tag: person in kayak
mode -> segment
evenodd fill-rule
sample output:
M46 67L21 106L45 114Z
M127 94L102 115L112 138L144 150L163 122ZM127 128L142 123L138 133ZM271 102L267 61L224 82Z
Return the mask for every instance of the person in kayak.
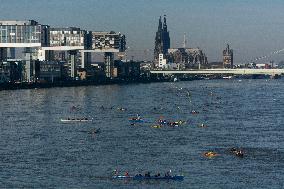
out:
M117 176L118 174L118 170L116 169L114 170L113 171L113 175Z
M138 114L137 113L136 118L137 120L141 120L141 116Z
M148 173L145 173L145 177L151 177L150 172L146 172Z
M160 177L161 176L160 173L158 173L154 176L156 177Z
M167 171L165 174L165 177L171 177L170 172L171 171Z

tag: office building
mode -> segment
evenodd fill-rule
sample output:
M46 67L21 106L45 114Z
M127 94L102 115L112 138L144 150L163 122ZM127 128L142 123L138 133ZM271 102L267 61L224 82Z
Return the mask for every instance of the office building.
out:
M70 27L68 28L50 28L50 47L68 46L73 47L84 48L86 47L87 49L87 37L86 39L87 32L84 30L79 29L81 28Z
M116 52L120 52L125 50L126 41L125 40L125 36L120 33L117 33L112 31L110 32L92 32L92 49L108 51L111 52L111 51Z
M0 21L0 48L5 48L26 47L37 47L48 46L49 44L49 26L45 25L42 25L37 22L33 20L28 20L30 21Z
M92 71L91 64L91 53L104 53L105 57L105 63L106 77L112 78L113 72L114 53L122 52L125 51L125 47L126 43L125 36L120 33L112 32L94 32L82 30L76 27L61 28L50 28L49 26L40 24L32 19L28 21L0 21L0 63L8 59L15 59L15 55L16 53L15 48L24 48L24 50L19 49L23 54L22 60L24 69L23 72L25 76L23 81L29 82L33 82L37 80L35 61L65 61L67 66L70 79L75 79L78 75L77 70L81 68L87 72Z
M106 77L111 78L115 77L114 76L114 53L121 52L125 51L126 45L125 47L126 43L125 36L119 33L116 33L112 31L110 32L92 32L92 49L96 52L103 52L104 54L105 69L106 73Z
M32 58L32 54L34 50L39 48L49 46L49 26L45 25L42 25L37 22L33 20L26 21L0 21L0 61L5 61L8 57L15 58L14 56L15 48L25 48L24 52L25 56L24 61L25 59L25 81L30 82L32 81L33 73L31 70L32 68L31 62Z

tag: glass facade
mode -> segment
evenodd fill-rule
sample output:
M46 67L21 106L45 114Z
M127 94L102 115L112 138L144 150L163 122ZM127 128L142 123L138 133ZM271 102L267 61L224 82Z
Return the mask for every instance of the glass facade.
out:
M47 46L48 44L48 26L40 25L26 25L28 24L19 25L16 23L12 22L10 26L8 22L3 24L0 23L0 43L14 43L21 44L19 43L26 44L30 44L34 43L41 44L38 46Z
M51 28L50 31L50 45L51 47L60 46L85 46L84 38L86 33L84 30L80 30L80 28Z
M60 28L51 28L46 25L42 25L37 22L33 20L27 21L0 21L0 48L5 48L33 47L58 47L62 49L61 47L66 47L65 49L70 47L74 49L81 49L109 51L124 51L126 42L125 41L125 36L119 33L112 32L94 32L82 30L76 27Z
M111 32L92 32L92 48L95 49L117 49L121 51L124 51L125 49L125 36L119 33Z

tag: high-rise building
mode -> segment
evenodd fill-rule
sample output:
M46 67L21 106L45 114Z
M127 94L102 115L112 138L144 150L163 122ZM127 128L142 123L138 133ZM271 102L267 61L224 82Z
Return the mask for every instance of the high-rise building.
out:
M160 16L159 20L158 29L156 33L155 41L154 58L154 59L157 63L159 59L159 54L164 54L165 56L168 52L169 47L170 49L170 40L169 33L167 27L166 19L166 15L164 15L163 24Z
M105 67L106 77L110 78L114 77L114 53L117 52L121 52L125 51L126 46L125 35L111 31L112 32L92 32L92 49L99 52L104 52L105 58L104 56Z
M29 20L25 21L0 21L0 62L8 58L15 58L15 48L25 48L24 52L25 56L24 55L25 67L25 81L31 82L34 76L33 65L34 64L33 60L33 51L42 47L49 46L49 26L45 25L42 25L37 22L33 20Z
M231 49L230 48L228 43L227 46L225 50L223 52L223 67L226 68L233 68L233 50Z
M45 25L42 25L37 22L33 20L29 20L27 21L0 21L0 47L3 48L27 47L37 47L48 46L49 44L49 26Z
M36 81L37 77L34 67L36 61L49 61L53 60L65 62L65 68L68 68L70 77L74 79L79 75L76 72L79 68L92 71L93 69L91 63L91 53L105 53L106 76L111 78L113 74L114 53L124 52L126 48L126 39L125 35L113 31L109 32L95 32L82 30L76 27L61 28L51 28L47 25L43 25L34 20L22 21L0 21L0 63L9 59L15 59L15 55L16 53L15 48L25 48L22 51L24 55L22 60L23 64L25 78L22 80L29 82Z

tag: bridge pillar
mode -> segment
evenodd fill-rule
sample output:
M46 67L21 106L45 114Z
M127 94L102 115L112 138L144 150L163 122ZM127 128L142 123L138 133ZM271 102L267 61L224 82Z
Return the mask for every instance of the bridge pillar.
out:
M15 48L9 47L11 48L7 48L7 57L13 59L15 59Z
M0 61L3 61L7 59L7 48L2 48L4 47L0 48Z
M104 54L105 58L104 56L105 65L105 69L106 77L111 78L113 77L114 61L114 53L110 52L107 52Z
M76 59L77 51L75 50L70 50L72 51L68 51L68 53L70 57L68 65L69 65L69 76L74 79L77 75L77 68Z
M27 49L26 47L24 51L25 59L25 81L28 82L32 82L33 69L32 68L32 52L31 48L27 47Z
M91 59L91 53L89 52L80 51L81 55L81 68L89 69L88 68L90 67Z

